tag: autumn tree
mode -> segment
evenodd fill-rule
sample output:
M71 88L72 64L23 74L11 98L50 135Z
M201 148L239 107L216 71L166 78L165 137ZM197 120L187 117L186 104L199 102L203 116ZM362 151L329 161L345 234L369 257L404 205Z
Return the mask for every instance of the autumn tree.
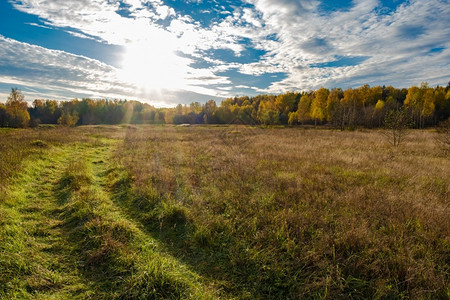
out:
M428 88L424 91L423 96L423 103L421 113L421 115L424 120L429 119L433 116L435 109L435 95L433 89L429 88Z
M60 117L58 118L57 123L62 126L65 126L72 127L76 125L79 119L78 114L76 111L72 112L73 113L65 112L63 111Z
M204 123L207 124L211 124L215 123L215 114L217 109L217 105L215 101L213 100L208 100L205 104L203 108L203 115Z
M290 92L278 95L258 95L253 97L243 96L225 99L219 106L212 99L203 105L196 101L188 105L179 105L173 108L156 108L148 104L132 100L98 100L88 99L65 101L35 99L32 107L28 108L20 92L14 88L6 105L0 106L0 126L13 126L18 127L41 123L51 124L64 123L76 112L79 118L76 124L101 124L137 123L153 124L157 123L226 124L238 119L244 124L264 124L268 125L283 124L328 123L343 130L347 127L354 128L355 126L380 127L389 111L404 107L407 113L411 113L417 127L436 124L450 117L450 86L430 88L425 82L419 87L412 87L408 89L397 89L391 86L374 86L364 85L356 89L331 89L321 88L316 91L297 93Z
M373 122L375 126L379 127L383 126L384 119L389 111L398 109L396 102L392 96L388 96L386 100L378 100L374 107L373 114L372 119L373 117Z
M258 121L265 125L276 125L280 123L280 113L275 103L275 99L271 98L260 102L257 115Z
M168 124L173 124L174 122L175 112L172 108L171 110L166 110L164 114L163 123Z
M360 103L360 107L358 113L359 117L357 121L358 125L362 125L369 128L373 127L376 121L374 117L375 117L375 106L379 100L383 100L383 88L379 86L371 87L367 84L357 89L357 96Z
M193 102L189 105L190 111L191 112L192 112L196 114L200 114L202 110L202 107L200 103L198 102Z
M314 98L311 104L311 118L314 119L315 125L316 125L318 119L321 122L325 120L327 115L326 110L327 102L329 94L329 90L325 88L321 88L315 92Z
M8 117L7 120L7 125L10 127L27 127L29 124L30 116L27 110L27 104L25 100L23 95L20 90L13 88L8 98L5 106Z
M280 113L280 119L281 123L285 124L288 123L289 115L290 112L292 112L296 111L299 98L299 94L297 93L287 92L289 93L281 94L276 97L275 104L278 109Z
M290 112L288 116L288 124L290 125L294 125L298 123L298 116L296 111L294 112Z
M313 93L307 94L306 93L301 96L298 106L297 113L298 122L299 121L302 125L306 122L311 120L311 106L313 99Z
M343 110L343 126L349 125L347 126L353 127L357 125L358 112L362 106L362 102L359 97L358 91L350 88L344 91L344 96L342 100L341 99L341 103Z
M436 124L441 121L448 119L450 116L450 91L446 92L444 87L438 87L434 90L435 106L435 111L434 115L435 121Z
M343 91L340 89L332 89L329 94L327 100L326 108L327 116L327 121L331 124L336 127L338 127L342 130L344 130L343 109L340 101L343 97Z
M418 128L423 128L425 123L425 119L431 116L434 111L434 95L432 90L427 83L422 83L420 87L414 86L410 87L407 94L406 98L404 102L404 106L411 111L413 118L414 122Z

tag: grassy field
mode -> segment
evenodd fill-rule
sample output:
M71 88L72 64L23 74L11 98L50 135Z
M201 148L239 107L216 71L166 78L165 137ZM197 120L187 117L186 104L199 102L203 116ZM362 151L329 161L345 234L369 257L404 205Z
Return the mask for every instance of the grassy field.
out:
M405 142L398 147L392 147L380 131L342 131L294 128L264 128L237 126L88 126L74 128L42 127L24 130L0 130L0 298L103 299L300 299L373 298L450 299L450 156L437 141L435 130L412 131Z

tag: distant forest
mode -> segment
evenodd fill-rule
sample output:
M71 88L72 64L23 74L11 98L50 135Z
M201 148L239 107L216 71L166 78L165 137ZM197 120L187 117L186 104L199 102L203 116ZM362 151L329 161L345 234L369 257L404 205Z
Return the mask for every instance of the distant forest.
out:
M372 128L383 127L386 116L393 111L404 111L410 118L414 128L423 128L427 126L434 126L450 117L450 81L447 87L431 87L426 83L416 86L400 89L389 86L374 86L364 85L355 89L331 89L321 88L315 91L296 93L290 92L278 95L260 95L252 97L245 96L225 99L219 105L211 99L204 104L197 102L186 105L180 104L173 108L158 108L138 101L77 99L64 101L35 99L30 108L19 90L13 89L5 104L0 103L0 127L32 127L41 124L58 124L66 126L127 123L132 124L231 124L229 123L256 125L327 125L343 129L361 127Z

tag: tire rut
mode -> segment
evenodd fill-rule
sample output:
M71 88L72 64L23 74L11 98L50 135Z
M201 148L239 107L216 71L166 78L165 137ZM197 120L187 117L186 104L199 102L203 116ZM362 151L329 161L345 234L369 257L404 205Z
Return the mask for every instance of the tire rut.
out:
M11 238L15 239L16 248L2 249L2 256L11 257L11 261L17 259L22 265L17 268L23 272L16 272L8 281L5 288L0 293L0 298L72 298L87 299L92 295L92 282L85 279L79 270L78 256L73 250L73 245L67 239L67 234L63 226L59 196L58 183L66 166L72 157L80 155L80 151L86 156L94 157L99 148L92 148L85 145L76 144L67 146L51 148L45 156L34 160L30 159L24 162L24 170L11 187L9 195L8 213L10 217L7 225L11 232Z

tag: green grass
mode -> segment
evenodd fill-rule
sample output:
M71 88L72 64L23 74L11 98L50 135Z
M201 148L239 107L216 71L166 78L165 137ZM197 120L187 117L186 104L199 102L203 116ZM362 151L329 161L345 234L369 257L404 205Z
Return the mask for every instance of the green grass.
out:
M72 251L72 246L64 240L64 235L60 227L61 221L58 216L58 209L53 184L56 179L56 169L62 165L64 156L68 155L68 151L52 150L45 159L35 159L22 163L23 171L13 182L9 188L8 195L3 207L6 213L5 222L1 228L0 234L2 238L2 259L0 265L2 270L0 280L2 287L0 295L5 298L25 298L47 296L52 295L57 298L77 297L85 298L89 295L86 284L72 264L76 264Z
M106 184L109 157L117 142L109 137L97 135L93 138L80 137L73 142L59 141L42 152L32 152L20 162L20 172L8 181L6 195L0 206L0 249L2 254L0 260L0 298L39 298L66 299L70 298L145 299L214 298L217 293L211 283L193 272L186 266L160 248L158 241L145 233L123 215L110 199Z
M302 130L297 128L260 128L194 126L187 128L168 126L87 126L75 128L44 128L0 131L0 175L0 298L78 299L209 299L226 298L249 299L347 298L356 299L377 298L448 299L450 295L450 227L449 210L450 162L431 131L413 131L405 143L395 148L390 146L377 131Z
M77 245L75 251L82 254L82 267L87 277L97 280L102 297L108 297L126 299L170 298L175 299L191 296L198 298L207 298L212 296L211 292L203 286L199 277L182 264L159 249L157 241L140 230L134 223L123 216L119 208L111 201L98 183L103 182L95 178L103 173L93 175L84 161L70 163L60 183L69 190L69 195L64 197L67 201L62 209L64 222L68 229L69 237ZM95 158L100 157L97 152ZM97 181L97 185L91 183Z

